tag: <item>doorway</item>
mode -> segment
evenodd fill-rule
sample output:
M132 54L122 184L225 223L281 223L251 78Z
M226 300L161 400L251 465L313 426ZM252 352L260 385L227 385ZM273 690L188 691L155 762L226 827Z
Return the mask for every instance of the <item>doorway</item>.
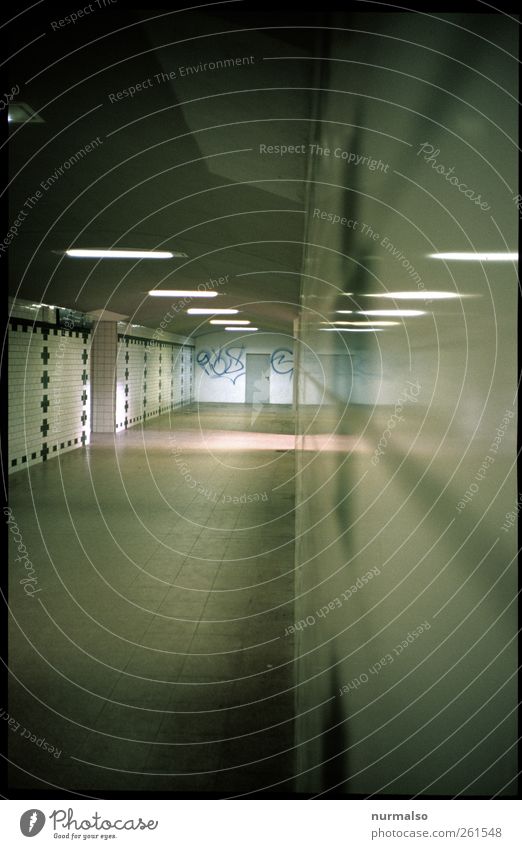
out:
M270 404L270 354L264 354L254 353L246 355L246 391L245 402L248 404Z

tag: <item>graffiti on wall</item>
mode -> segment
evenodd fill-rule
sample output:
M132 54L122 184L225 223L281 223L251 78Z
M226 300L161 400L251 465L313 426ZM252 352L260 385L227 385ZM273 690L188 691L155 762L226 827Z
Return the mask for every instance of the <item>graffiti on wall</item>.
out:
M198 352L196 359L198 364L211 379L225 378L234 383L246 373L245 358L245 347L241 345L218 348L203 349ZM294 369L293 350L285 348L278 348L273 351L270 358L271 367L275 373L282 375L288 375L291 381Z
M284 348L281 348L274 350L271 356L271 365L274 371L279 374L288 374L291 380L294 369L293 353L292 350Z
M245 351L244 346L232 346L224 348L218 348L204 349L199 351L196 358L197 363L210 378L214 379L225 378L235 384L238 379L244 375L246 370L244 357Z

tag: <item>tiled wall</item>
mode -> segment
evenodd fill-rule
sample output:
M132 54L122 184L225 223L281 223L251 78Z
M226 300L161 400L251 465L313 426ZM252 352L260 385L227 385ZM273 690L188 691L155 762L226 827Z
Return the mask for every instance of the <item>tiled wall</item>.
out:
M182 386L181 382L182 374L182 361L181 348L173 348L171 354L171 368L170 391L172 402L174 404L176 398L181 398L182 392Z
M145 357L146 371L144 371L144 408L148 418L159 415L161 402L162 366L162 351L156 346L149 346L145 350Z
M95 335L87 330L62 329L49 323L16 316L10 319L8 344L9 354L9 471L13 472L89 443L91 428L91 395L93 395L93 429L109 432L123 430L149 418L185 405L193 400L194 348L178 344L118 335L114 323L98 323ZM117 344L116 398L114 404L114 348ZM91 386L91 358L96 386Z
M13 317L9 323L8 339L9 349L9 471L12 472L81 446L89 441L90 424L89 348L89 332L80 330L66 330Z
M140 338L119 334L118 339L116 395L116 432L124 430L143 421L191 402L193 397L194 348L187 346L183 346L173 343Z
M186 346L182 350L181 386L180 397L180 404L184 405L194 400L194 381L195 359L195 348Z

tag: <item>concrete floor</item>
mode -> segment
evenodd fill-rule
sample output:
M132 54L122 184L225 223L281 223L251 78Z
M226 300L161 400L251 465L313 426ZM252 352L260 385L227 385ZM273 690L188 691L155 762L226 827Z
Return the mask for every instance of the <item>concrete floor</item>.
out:
M261 413L245 406L208 404L166 415L116 436L94 435L91 445L11 477L10 505L34 568L40 591L30 598L19 583L24 567L10 556L11 642L10 758L12 787L95 796L109 792L142 793L210 792L228 796L286 789L293 772L293 640L283 632L294 620L294 490L293 419L290 407L265 407ZM59 757L44 748L42 740L60 751Z

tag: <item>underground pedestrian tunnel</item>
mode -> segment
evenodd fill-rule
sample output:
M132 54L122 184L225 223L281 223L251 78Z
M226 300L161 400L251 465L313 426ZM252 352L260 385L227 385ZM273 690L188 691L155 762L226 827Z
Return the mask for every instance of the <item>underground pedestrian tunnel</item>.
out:
M260 796L513 796L516 792L516 393L516 35L514 21L501 13L319 12L303 14L224 3L197 11L103 7L73 23L48 7L28 15L11 63L12 86L27 81L9 103L10 227L2 243L2 263L9 253L8 379L9 439L3 465L9 554L9 701L2 712L9 735L10 792L85 797L195 794L246 798Z

